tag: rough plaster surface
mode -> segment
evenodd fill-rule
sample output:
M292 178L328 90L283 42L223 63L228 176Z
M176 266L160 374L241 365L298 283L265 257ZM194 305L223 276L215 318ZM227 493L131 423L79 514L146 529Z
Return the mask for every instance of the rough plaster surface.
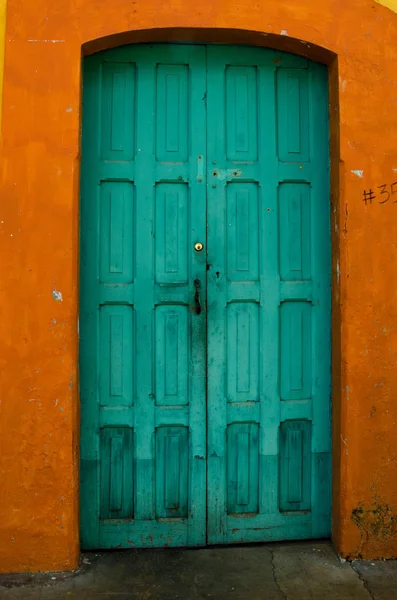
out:
M334 542L344 555L370 557L397 556L395 525L397 510L396 386L397 382L397 310L395 278L397 267L397 205L394 201L397 163L397 48L396 44L397 14L370 0L278 0L204 0L192 10L191 2L148 0L68 0L27 2L8 0L3 105L3 136L0 161L1 218L0 356L2 361L0 408L0 477L2 484L0 510L0 571L21 571L75 568L79 557L78 520L78 235L81 54L127 42L181 40L265 45L300 53L330 66L330 99L332 178L333 294L333 466ZM363 194L373 189L377 199L364 203Z

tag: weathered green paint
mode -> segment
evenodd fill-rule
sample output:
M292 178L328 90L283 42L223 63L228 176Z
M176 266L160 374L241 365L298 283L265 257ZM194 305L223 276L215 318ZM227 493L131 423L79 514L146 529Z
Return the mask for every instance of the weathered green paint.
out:
M210 543L238 542L328 536L330 527L330 253L328 186L327 88L326 69L298 57L256 49L209 47L207 53L208 180L208 260L210 267L208 283L208 539ZM228 175L219 178L218 168Z
M156 45L123 47L85 59L84 74L82 190L81 215L81 504L82 544L84 548L199 545L329 536L330 528L330 254L327 86L327 69L295 56L262 49L216 46ZM195 242L205 243L203 252L194 251ZM198 298L203 310L197 314Z
M205 162L205 47L168 47L123 48L86 59L84 73L84 106L82 183L81 306L82 489L81 500L82 546L86 548L125 546L201 545L205 543L206 525L206 465L205 314L195 316L188 310L194 295L194 277L202 281L205 295L206 255L197 256L192 249L192 242L205 239L205 183L196 181L198 155ZM124 451L124 466L120 467L120 448ZM119 485L123 487L118 496L114 490Z

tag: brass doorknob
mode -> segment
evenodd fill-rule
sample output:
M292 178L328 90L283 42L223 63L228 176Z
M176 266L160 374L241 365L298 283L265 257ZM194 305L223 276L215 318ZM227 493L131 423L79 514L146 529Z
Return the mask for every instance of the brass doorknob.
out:
M200 252L202 251L204 246L202 245L204 244L197 242L194 246L194 248L196 252Z

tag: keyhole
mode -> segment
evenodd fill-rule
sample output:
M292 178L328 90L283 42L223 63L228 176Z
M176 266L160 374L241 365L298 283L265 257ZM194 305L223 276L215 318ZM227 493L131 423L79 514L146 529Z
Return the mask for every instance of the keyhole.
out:
M219 278L220 274L220 273L218 270L216 273L216 278Z

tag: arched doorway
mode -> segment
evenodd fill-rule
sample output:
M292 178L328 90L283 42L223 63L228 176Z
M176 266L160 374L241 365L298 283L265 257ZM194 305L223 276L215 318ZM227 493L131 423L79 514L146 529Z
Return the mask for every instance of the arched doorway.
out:
M331 244L330 239L327 68L294 55L261 48L183 44L128 45L84 59L83 138L81 208L81 473L81 531L83 548L180 546L326 537L330 536L331 475L330 366Z

